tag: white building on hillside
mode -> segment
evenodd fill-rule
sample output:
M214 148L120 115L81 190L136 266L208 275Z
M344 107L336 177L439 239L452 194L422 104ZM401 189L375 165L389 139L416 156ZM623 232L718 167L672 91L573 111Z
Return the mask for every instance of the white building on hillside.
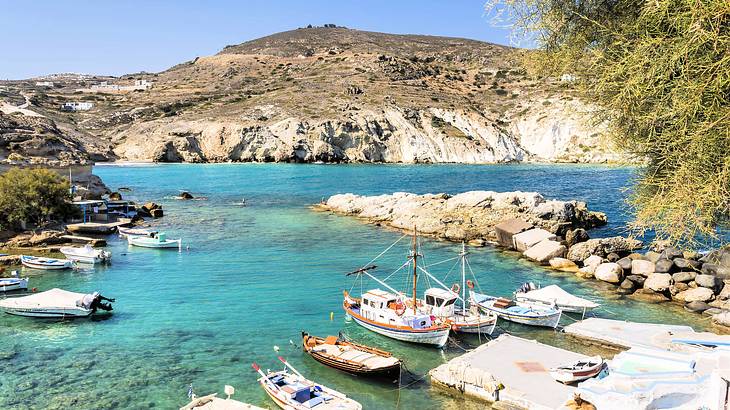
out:
M60 106L62 111L88 111L93 107L93 103L89 102L66 102Z
M35 83L36 86L41 87L46 87L50 88L54 87L54 83L51 81L39 81Z

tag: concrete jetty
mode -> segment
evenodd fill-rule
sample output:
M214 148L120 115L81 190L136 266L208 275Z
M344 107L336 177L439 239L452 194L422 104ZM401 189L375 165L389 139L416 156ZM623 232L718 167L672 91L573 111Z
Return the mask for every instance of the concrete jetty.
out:
M507 334L503 335L430 371L431 380L434 385L455 390L463 394L491 402L498 402L510 406L527 409L556 409L567 408L566 403L572 399L576 388L555 381L548 373L550 368L577 360L586 358L587 356Z
M633 348L652 348L675 351L687 351L705 347L730 346L730 336L704 332L698 332L689 326L646 323L632 322L600 318L589 318L564 327L564 332L569 335L585 341L606 347L621 350Z

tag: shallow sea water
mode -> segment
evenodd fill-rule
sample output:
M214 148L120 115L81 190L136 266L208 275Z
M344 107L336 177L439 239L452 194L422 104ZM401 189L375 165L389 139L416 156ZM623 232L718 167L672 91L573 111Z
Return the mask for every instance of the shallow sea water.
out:
M111 188L131 187L126 197L140 201L153 200L163 205L167 215L154 223L172 238L183 237L183 252L130 248L116 237L109 237L109 249L114 253L112 265L85 271L47 272L25 271L31 278L31 285L42 290L56 287L83 292L100 290L104 295L117 298L113 315L97 319L60 322L37 321L6 315L0 316L0 408L175 409L185 404L188 385L192 383L197 394L222 393L224 383L234 385L237 399L268 408L275 408L258 385L250 363L255 361L265 368L280 368L273 346L308 377L348 394L370 409L405 408L480 408L484 405L455 399L431 387L425 374L430 369L480 343L477 337L462 338L444 350L403 343L377 335L346 321L341 309L342 290L352 288L354 281L343 274L366 263L401 235L396 232L363 223L353 218L312 211L308 206L335 193L381 194L398 191L457 193L474 189L539 191L549 198L585 200L591 209L608 213L610 225L590 232L594 237L622 233L624 188L631 177L632 169L596 166L528 165L473 166L455 165L352 165L210 164L190 165L100 166L94 170ZM605 305L597 316L692 325L701 329L703 321L674 306L657 306L614 297L595 282L577 281L572 275L553 273L490 247L471 249L470 262L484 291L508 296L522 282L555 283L574 293L595 299ZM303 354L298 346L302 329L319 336L342 332L361 342L386 349L405 359L408 369L416 375L401 391L394 385L357 378L323 366ZM551 330L538 330L500 321L502 330L583 352L591 350ZM456 256L460 245L425 238L423 246L428 263ZM378 262L381 278L403 263L407 244L395 248ZM207 200L179 201L172 198L184 189ZM451 267L446 264L433 272L443 274ZM247 207L235 205L245 197ZM400 288L403 276L392 282ZM456 281L456 271L447 282Z

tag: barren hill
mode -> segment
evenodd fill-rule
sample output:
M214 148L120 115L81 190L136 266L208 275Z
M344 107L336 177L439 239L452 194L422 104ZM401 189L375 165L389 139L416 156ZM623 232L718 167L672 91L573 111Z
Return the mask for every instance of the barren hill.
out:
M112 142L116 158L130 160L209 162L233 161L420 162L451 162L484 163L528 160L598 162L615 159L597 130L585 123L586 106L572 95L570 82L532 80L520 68L511 48L472 40L416 35L397 35L336 28L307 28L294 30L227 47L216 55L197 58L156 74L139 73L116 78L103 78L60 81L51 89L41 89L28 82L8 85L33 93L34 108L82 133ZM141 91L121 92L77 91L101 80L123 85L139 80L153 81L152 88ZM57 106L66 101L92 101L95 107L86 112L60 113Z

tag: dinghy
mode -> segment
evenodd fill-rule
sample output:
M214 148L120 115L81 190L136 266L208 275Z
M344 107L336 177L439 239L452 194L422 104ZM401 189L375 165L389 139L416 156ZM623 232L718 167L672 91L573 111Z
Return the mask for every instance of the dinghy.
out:
M111 253L107 251L96 249L87 244L86 246L80 247L65 246L60 248L60 252L64 254L66 258L72 261L91 264L104 263L111 261Z
M278 358L294 373L290 373L286 370L264 373L255 362L251 365L261 376L258 381L269 397L281 408L287 410L362 410L362 405L339 392L307 379L284 359L280 357Z
M151 237L157 234L158 232L157 230L142 228L129 228L119 227L118 230L119 236L123 238L127 238L128 236L132 236Z
M514 301L507 299L490 296L477 293L471 290L470 295L472 302L478 305L482 310L491 312L506 320L526 325L556 328L559 323L562 312L560 309L549 307L526 307L516 305Z
M153 237L133 236L127 236L128 244L140 247L153 248L176 248L181 249L181 239L167 239L165 233L159 233Z
M17 271L12 271L12 277L6 278L0 278L0 292L7 292L19 290L27 290L28 286L28 278L20 278Z
M224 399L217 397L217 393L199 397L192 393L192 384L189 393L190 403L180 408L180 410L265 410L256 406L231 399L231 396L235 393L235 389L231 386L227 385L223 388L228 398Z
M344 297L343 306L345 313L357 323L367 329L391 338L403 341L443 347L447 343L451 325L448 320L436 317L425 310L422 302L417 298L418 260L420 256L417 251L417 234L414 229L412 249L409 259L401 268L409 265L412 272L412 297L408 297L405 293L398 291L366 271L375 269L375 266L368 266L347 274L348 276L355 274L359 276L366 275L388 289L390 292L379 289L372 289L362 294L361 298L352 298L347 290L343 292ZM404 234L396 243L406 236Z
M550 285L543 288L537 288L531 283L522 285L515 294L516 303L520 306L531 307L550 307L554 306L566 312L579 313L585 313L599 307L600 305L587 299L582 298L572 295L556 285Z
M20 259L23 266L34 269L49 270L53 270L68 269L73 266L73 261L66 259L56 259L52 258L36 257L28 255L21 255Z
M582 381L595 376L600 373L604 366L604 361L600 356L597 356L585 359L581 359L571 363L553 368L549 370L550 375L557 381L566 384Z
M347 341L340 337L332 336L325 338L312 336L303 331L302 336L302 343L304 351L322 364L353 374L378 377L393 376L397 377L400 371L401 363L399 359L392 357L391 353L381 350Z
M87 317L99 310L112 311L111 303L102 303L105 301L114 302L114 299L108 299L96 292L90 294L78 293L55 288L50 290L26 296L0 300L0 308L7 313L13 315L41 318L68 318Z

